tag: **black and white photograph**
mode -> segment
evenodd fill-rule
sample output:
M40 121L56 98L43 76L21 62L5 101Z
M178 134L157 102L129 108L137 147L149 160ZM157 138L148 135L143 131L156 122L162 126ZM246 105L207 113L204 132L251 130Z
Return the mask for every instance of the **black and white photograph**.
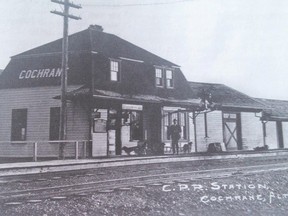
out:
M282 0L13 0L1 1L0 31L0 216L211 216L254 216L287 215L288 204L288 0Z

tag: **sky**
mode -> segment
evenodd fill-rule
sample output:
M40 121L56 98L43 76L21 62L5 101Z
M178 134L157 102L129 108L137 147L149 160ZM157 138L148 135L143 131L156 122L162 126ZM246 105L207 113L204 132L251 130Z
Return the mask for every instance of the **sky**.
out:
M180 66L188 81L216 83L224 84L253 97L288 100L288 0L283 0L73 0L73 3L82 5L82 9L71 9L69 13L81 17L81 20L69 20L69 34L84 30L91 24L101 25L107 33L114 34ZM63 11L61 6L48 0L10 0L1 4L0 23L0 69L4 69L12 56L30 49L63 37L63 18L49 12L53 10Z

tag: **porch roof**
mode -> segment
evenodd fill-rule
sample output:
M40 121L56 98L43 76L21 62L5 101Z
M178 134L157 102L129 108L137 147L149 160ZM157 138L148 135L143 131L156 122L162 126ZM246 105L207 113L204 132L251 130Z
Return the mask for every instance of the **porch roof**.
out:
M201 103L201 99L197 99L193 98L189 99L178 99L170 97L166 98L157 96L156 95L138 94L123 94L113 91L97 89L94 89L94 91L93 98L97 98L101 99L122 101L140 103L156 103L164 105L184 106L191 107L189 106L200 108L202 104ZM86 97L90 95L90 88L86 87L87 86L83 86L75 90L68 92L67 93L67 98L72 100L74 98L79 98ZM59 94L58 96L54 97L56 99L60 99L60 98Z
M93 97L97 98L101 98L117 100L121 100L134 102L155 103L160 103L170 105L168 104L174 105L193 106L198 106L200 107L201 103L200 105L201 100L199 99L187 99L183 100L172 98L165 98L153 95L133 94L122 94L112 91L95 89Z
M200 97L203 91L211 93L212 97L212 100L214 103L221 104L221 109L224 109L229 110L227 109L235 110L239 109L244 110L251 110L260 111L266 108L265 107L262 103L259 102L255 99L249 96L234 89L223 84L207 83L193 82L189 82L191 88L194 95L194 97Z

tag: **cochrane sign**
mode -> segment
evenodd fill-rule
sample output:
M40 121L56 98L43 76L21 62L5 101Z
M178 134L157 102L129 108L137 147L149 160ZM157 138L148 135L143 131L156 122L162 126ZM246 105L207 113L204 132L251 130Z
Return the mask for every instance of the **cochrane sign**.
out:
M19 75L19 79L31 79L48 78L57 77L61 77L62 71L62 69L60 68L51 68L53 69L45 68L47 69L42 69L26 70L22 70Z

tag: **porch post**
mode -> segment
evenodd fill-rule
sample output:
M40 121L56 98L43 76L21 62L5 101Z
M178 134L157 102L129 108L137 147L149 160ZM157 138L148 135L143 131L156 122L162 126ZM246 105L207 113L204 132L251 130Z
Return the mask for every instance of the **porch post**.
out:
M195 111L193 111L193 118L194 132L194 137L195 149L196 154L197 152L197 135L196 122L196 118Z
M263 135L263 143L265 147L266 144L266 122L262 121L262 125Z
M37 150L38 152L37 147L37 142L35 142L33 148L34 146L33 151L33 161L36 162L37 162Z
M75 159L77 160L78 159L79 151L79 143L77 140L75 143Z
M87 144L88 143L90 143L85 141L83 143L83 158L86 158Z

